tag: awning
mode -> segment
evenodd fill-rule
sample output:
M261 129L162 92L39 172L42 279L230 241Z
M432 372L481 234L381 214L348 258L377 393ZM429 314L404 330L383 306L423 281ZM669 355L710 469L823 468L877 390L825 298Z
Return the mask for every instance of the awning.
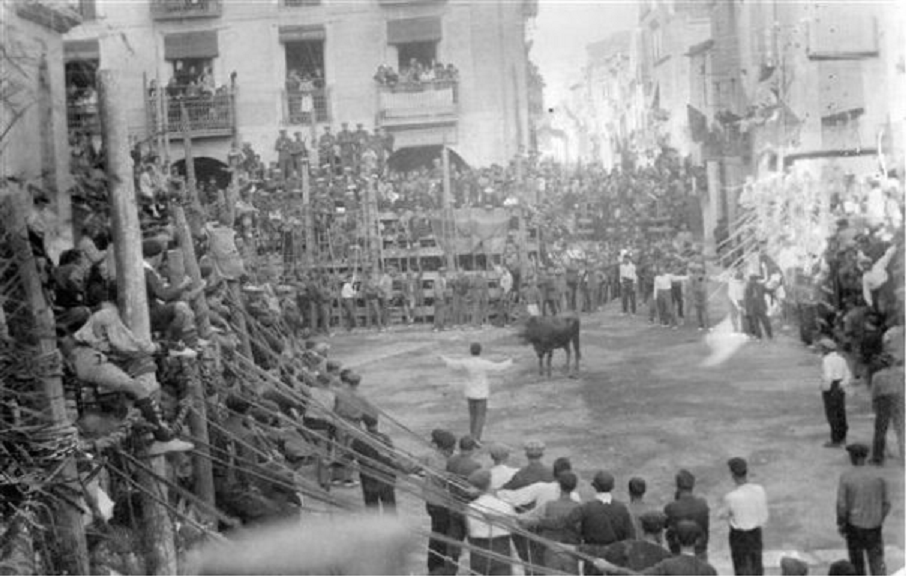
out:
M326 31L324 25L287 25L285 26L280 26L278 33L280 42L284 43L288 42L309 41L322 41L326 40Z
M214 58L219 56L217 31L205 31L167 34L164 38L164 45L165 59L172 60L187 58Z
M85 40L73 40L64 42L64 58L66 61L85 60L100 60L99 41L96 39L87 39Z
M416 18L388 21L387 32L388 44L400 44L416 42L421 42L440 41L442 38L442 25L440 17L421 17Z

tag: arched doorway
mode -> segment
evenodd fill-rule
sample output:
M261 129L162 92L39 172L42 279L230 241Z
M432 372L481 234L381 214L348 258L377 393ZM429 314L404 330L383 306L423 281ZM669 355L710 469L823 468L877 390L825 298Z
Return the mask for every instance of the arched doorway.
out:
M392 153L388 160L389 168L394 171L406 172L419 169L420 167L431 168L435 160L440 161L442 156L442 145L429 145L431 146L408 147L397 150ZM459 171L468 168L468 164L453 150L449 148L449 156L451 167L456 167Z
M228 168L228 165L216 159L208 157L195 157L194 162L195 176L197 185L207 187L213 178L218 189L223 189L227 188L230 182L231 175ZM186 177L186 167L185 158L172 163L176 170L181 176Z

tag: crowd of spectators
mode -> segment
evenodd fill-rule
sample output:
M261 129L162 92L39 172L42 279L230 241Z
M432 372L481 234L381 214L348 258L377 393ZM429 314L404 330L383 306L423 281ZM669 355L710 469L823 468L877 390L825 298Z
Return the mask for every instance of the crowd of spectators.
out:
M398 72L388 65L379 65L373 79L377 84L391 88L399 88L420 90L427 86L445 86L455 84L459 79L459 70L451 63L445 65L439 62L424 63L413 57L406 66L402 66Z

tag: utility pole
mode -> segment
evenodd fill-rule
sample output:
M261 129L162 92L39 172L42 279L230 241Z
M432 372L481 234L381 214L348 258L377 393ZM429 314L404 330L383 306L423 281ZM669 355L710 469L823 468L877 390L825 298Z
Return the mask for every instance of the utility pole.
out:
M151 342L151 328L142 251L142 239L132 175L131 160L128 150L126 111L122 104L126 99L120 91L115 75L109 70L101 70L98 75L100 107L105 144L111 215L120 310L124 321L137 338L147 342ZM138 481L142 489L143 529L149 563L149 572L153 574L177 574L177 560L173 526L167 510L161 503L168 501L167 487L154 478L167 476L166 461L163 456L144 458L153 475L143 471L138 473Z
M10 209L6 219L13 251L17 258L18 271L26 293L34 329L39 339L37 352L45 359L57 353L57 344L55 336L55 324L51 309L45 299L42 285L28 238L26 223L28 210L23 192L16 191L9 196ZM65 574L87 574L89 569L88 552L82 520L82 511L69 504L60 504L52 512L56 526L54 541L58 551L54 559L56 563L52 570ZM67 414L65 397L60 373L45 368L39 374L40 390L43 394L45 403L44 416L56 427L69 427L71 423ZM62 464L59 477L69 490L77 494L82 490L74 458L68 457Z
M186 190L189 197L190 205L190 215L189 222L192 235L197 236L201 234L203 218L203 210L197 194L197 183L194 162L191 133L191 128L188 113L184 102L180 102L180 115L181 127L185 157L186 177Z

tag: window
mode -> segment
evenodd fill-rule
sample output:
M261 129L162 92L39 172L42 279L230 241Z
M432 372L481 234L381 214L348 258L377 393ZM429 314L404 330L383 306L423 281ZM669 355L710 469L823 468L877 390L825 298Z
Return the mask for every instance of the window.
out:
M437 59L437 42L431 41L424 42L418 42L406 43L397 45L398 51L398 65L400 70L409 66L413 59L424 66L431 66Z
M65 64L65 74L67 113L67 121L69 129L87 133L97 133L100 129L97 104L96 75L99 65L99 60L95 59L68 60Z
M294 71L301 78L309 77L316 82L319 77L322 85L317 87L323 87L324 63L324 40L296 40L284 42L287 75Z

